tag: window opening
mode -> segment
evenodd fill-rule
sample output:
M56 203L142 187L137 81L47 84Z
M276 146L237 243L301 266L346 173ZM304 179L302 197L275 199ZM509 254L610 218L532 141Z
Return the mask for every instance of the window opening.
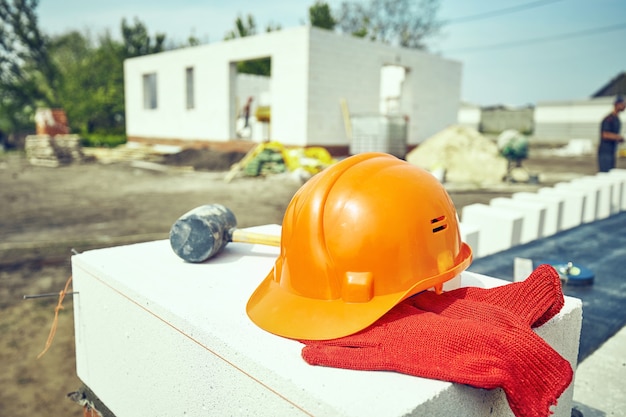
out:
M157 78L156 73L143 74L143 101L144 109L157 109Z
M195 109L194 92L194 67L188 67L185 72L186 88L186 109Z

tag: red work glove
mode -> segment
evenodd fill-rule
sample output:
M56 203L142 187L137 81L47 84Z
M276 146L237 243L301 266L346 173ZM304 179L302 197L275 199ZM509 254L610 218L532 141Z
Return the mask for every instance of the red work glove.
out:
M563 302L559 282L558 291L554 291L554 285L543 285L553 279L551 271L539 267L522 285L509 285L489 290L471 291L467 299L439 296L430 292L425 292L401 303L368 328L354 335L327 341L303 341L306 345L301 354L309 364L351 369L396 371L412 375L461 383L488 389L503 387L510 406L517 417L542 417L550 414L550 408L570 383L573 375L571 365L530 329L530 324L559 312L554 306ZM524 297L531 288L542 294L538 298L545 301L536 302L531 295ZM435 310L435 313L419 309L416 305Z
M523 281L509 284L494 288L488 289L473 287L464 287L437 295L432 292L423 292L411 298L412 304L421 309L437 313L442 313L457 300L461 299L474 302L484 303L503 308L511 312L520 322L532 327L538 327L544 324L559 312L563 306L564 302L560 277L555 269L548 265L540 265ZM464 317L472 317L479 320L483 320L478 305L473 303L467 307L471 308ZM488 314L484 320L491 321Z

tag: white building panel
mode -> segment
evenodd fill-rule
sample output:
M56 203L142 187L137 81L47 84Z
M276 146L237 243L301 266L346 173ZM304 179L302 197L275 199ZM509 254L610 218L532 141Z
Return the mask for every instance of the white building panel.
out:
M534 121L535 127L534 140L538 142L545 141L554 143L559 142L567 143L571 139L588 139L597 144L599 137L601 120L613 110L613 97L601 97L583 100L539 102L534 111ZM626 117L621 114L622 123L626 123Z
M170 51L130 59L125 62L125 77L127 134L130 139L227 141L236 137L236 118L250 91L237 82L236 62L267 57L272 59L269 101L271 108L270 139L293 145L328 145L347 146L349 142L341 103L345 102L351 114L378 113L381 96L381 69L386 65L398 65L406 69L398 111L409 118L408 144L417 144L456 121L460 97L461 64L417 50L393 47L312 27L298 27L222 42ZM144 108L144 88L142 77L147 74L156 74L157 108ZM194 68L194 108L187 108L186 93L186 68Z

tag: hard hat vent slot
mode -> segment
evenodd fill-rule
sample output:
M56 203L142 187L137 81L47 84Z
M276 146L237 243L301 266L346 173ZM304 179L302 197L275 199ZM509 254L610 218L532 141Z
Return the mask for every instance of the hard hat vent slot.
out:
M436 226L432 229L433 233L436 233L441 231L447 228L448 224L440 224L445 221L446 217L443 215L436 218L431 219L430 223Z

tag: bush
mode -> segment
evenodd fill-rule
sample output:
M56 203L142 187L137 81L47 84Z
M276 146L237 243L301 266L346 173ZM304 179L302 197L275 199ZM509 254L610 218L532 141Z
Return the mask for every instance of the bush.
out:
M87 147L102 147L113 148L126 143L127 139L125 135L121 134L107 134L92 133L86 134L81 136L81 142L82 146Z

